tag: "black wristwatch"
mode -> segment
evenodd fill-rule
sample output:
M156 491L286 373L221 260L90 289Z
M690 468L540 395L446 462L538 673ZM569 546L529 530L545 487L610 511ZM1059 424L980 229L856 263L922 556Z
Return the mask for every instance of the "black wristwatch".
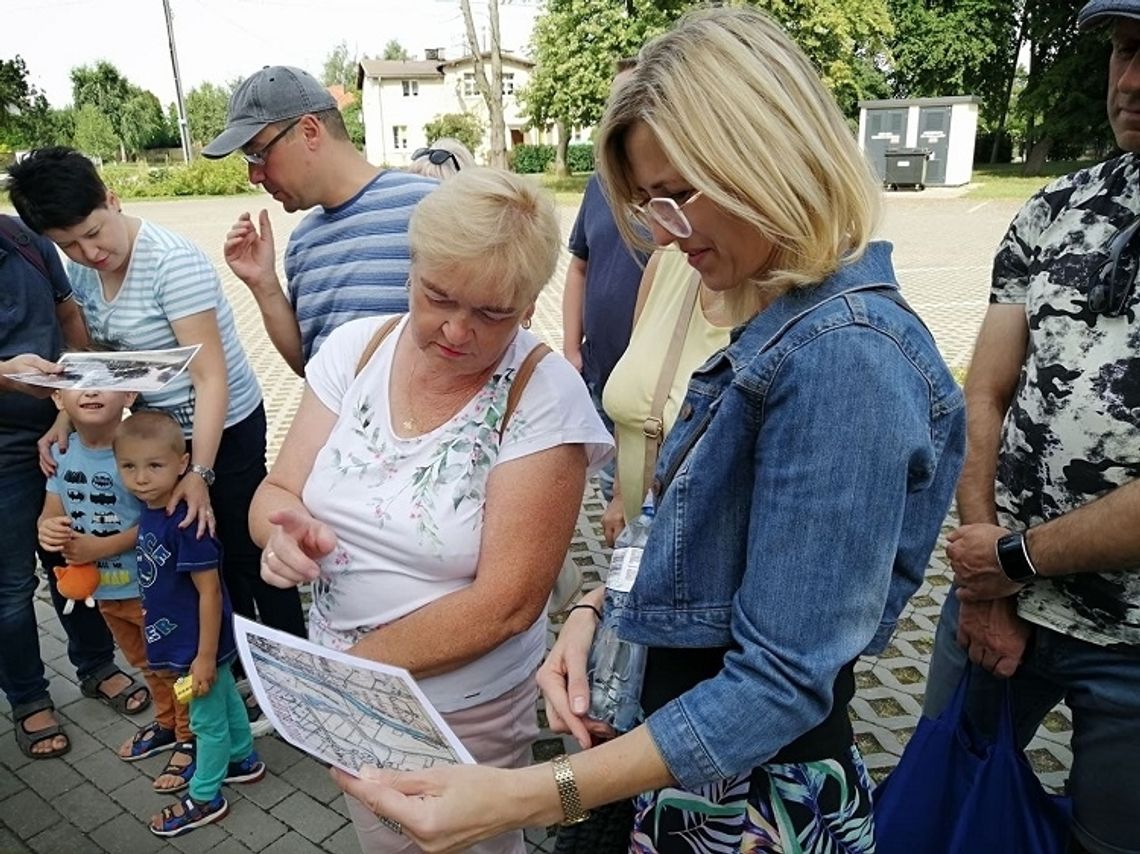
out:
M1014 532L999 538L996 545L997 560L1007 578L1014 582L1024 584L1039 575L1029 556L1024 532Z

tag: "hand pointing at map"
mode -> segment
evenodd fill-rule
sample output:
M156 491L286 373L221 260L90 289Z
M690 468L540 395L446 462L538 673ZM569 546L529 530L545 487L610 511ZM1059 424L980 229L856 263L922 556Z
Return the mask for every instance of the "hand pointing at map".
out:
M262 555L261 574L264 581L277 587L286 588L317 579L320 573L319 560L333 550L337 541L336 535L330 526L318 521L303 508L277 511L268 517L273 528Z

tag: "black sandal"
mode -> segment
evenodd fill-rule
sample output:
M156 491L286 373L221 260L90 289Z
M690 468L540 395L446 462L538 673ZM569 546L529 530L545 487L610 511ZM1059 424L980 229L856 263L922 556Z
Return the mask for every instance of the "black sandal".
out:
M55 707L49 696L41 699L14 706L12 712L15 723L14 730L18 748L25 757L35 760L60 757L70 751L72 743L57 720L55 724L32 731L26 730L24 722L39 711L50 710L55 713ZM54 747L50 751L37 752L33 750L34 746L45 741L52 740L58 736L63 736L68 743L62 748Z
M111 662L80 681L80 689L83 696L99 700L123 715L137 715L151 706L151 697L148 687L137 679L129 676ZM114 695L109 695L100 690L100 684L120 674L129 679L131 683ZM141 698L141 703L132 709L129 705L131 700Z

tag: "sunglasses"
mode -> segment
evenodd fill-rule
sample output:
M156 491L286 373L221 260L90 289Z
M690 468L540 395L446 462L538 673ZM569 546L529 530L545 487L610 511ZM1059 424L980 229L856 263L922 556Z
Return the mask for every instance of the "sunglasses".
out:
M633 218L649 229L655 223L671 235L683 239L692 235L692 227L683 209L702 196L702 191L693 190L684 201L679 203L672 197L652 197L641 205L630 203L629 208Z
M458 160L452 152L442 149L436 149L427 147L423 147L414 151L411 156L412 161L427 157L430 163L437 166L442 165L450 160L453 164L456 171L460 171L461 168Z
M1123 314L1133 291L1140 266L1140 247L1135 245L1140 228L1140 216L1116 234L1109 247L1108 258L1096 270L1090 279L1087 294L1089 308L1094 312L1109 317L1117 317Z
M255 166L265 166L270 151L292 128L298 124L303 116L295 119L291 122L258 151L250 153L242 152L243 159L249 164Z

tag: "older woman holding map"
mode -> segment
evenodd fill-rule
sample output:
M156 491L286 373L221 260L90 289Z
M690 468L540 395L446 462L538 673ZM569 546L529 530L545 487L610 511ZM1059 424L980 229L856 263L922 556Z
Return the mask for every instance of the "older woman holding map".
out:
M281 587L314 582L308 635L322 645L409 670L477 761L502 767L527 765L536 731L534 672L546 651L545 604L560 568L576 521L588 470L605 461L611 442L576 371L527 331L539 292L553 274L560 243L555 207L529 180L498 170L478 168L461 172L419 203L409 227L412 259L408 316L359 319L336 329L307 368L305 394L273 469L256 495L250 512L254 539L263 546L262 578ZM349 805L364 851L407 851L413 844L382 825L373 813L350 798ZM523 852L523 837L518 832L489 840L472 851Z

